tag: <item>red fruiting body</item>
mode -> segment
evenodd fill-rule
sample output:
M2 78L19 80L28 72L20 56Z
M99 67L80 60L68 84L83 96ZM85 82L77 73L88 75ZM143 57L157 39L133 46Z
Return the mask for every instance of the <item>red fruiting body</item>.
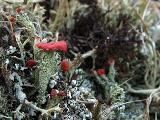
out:
M37 46L39 48L47 51L52 50L60 50L66 52L67 50L67 45L66 41L59 41L55 42L51 41L53 42L43 43L45 42L40 42L36 44L36 48Z
M70 66L69 67L69 63L67 59L65 59L61 61L60 64L61 69L63 72L67 72L68 71Z
M26 66L30 67L34 67L32 66L36 65L36 61L34 59L30 59L26 61Z
M56 95L61 96L66 96L65 92L63 91L58 91L60 92Z
M115 60L111 58L108 60L108 64L110 64L108 65L115 64Z
M105 73L105 69L98 69L97 72L98 75L104 75Z
M22 9L21 7L17 7L16 10L17 13L19 13L23 10Z
M66 41L59 41L54 43L55 49L57 49L61 50L65 52L67 52L67 45Z
M15 16L11 15L9 18L10 22L14 22L15 20Z
M58 90L54 89L52 89L50 95L52 97L54 97L58 95Z

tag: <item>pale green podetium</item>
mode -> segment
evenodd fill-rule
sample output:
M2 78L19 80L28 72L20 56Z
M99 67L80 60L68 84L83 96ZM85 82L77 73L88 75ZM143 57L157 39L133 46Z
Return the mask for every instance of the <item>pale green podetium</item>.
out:
M34 47L34 56L36 61L38 61L38 64L36 69L35 72L36 88L37 86L38 94L37 99L38 105L41 105L45 103L46 101L46 92L49 80L52 74L53 76L58 70L58 60L59 56L58 53L57 53L53 51L45 51L41 50L35 46Z
M58 62L60 57L59 56L57 52L51 51L44 51L36 47L35 45L37 42L41 42L38 40L34 40L34 58L38 63L34 74L35 76L35 82L38 93L37 97L37 101L39 106L45 103L46 101L46 92L50 76L55 74L58 70ZM26 28L31 38L37 34L37 30L34 25L30 18L26 12L22 11L21 13L17 13L16 18L19 24Z
M27 13L25 12L21 12L23 13L18 13L16 16L16 18L18 22L19 23L26 28L30 35L30 36L34 36L36 32L36 30L33 23L30 19Z

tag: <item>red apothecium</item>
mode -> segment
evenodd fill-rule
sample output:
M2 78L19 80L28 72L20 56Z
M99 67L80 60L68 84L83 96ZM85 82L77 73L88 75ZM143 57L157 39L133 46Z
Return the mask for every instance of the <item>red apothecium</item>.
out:
M23 10L22 9L21 7L17 7L16 10L17 13L19 13Z
M54 97L58 95L58 90L54 89L52 89L50 95L52 97Z
M32 66L36 65L37 62L33 59L30 59L26 61L26 66L30 67L34 67Z
M68 71L70 66L69 65L69 61L66 59L65 59L61 61L60 64L61 69L63 72L67 72Z
M66 41L59 41L55 42L51 41L53 42L43 43L45 42L40 42L35 44L37 48L38 47L39 48L47 51L52 50L60 50L64 52L68 51L67 50L67 45Z
M59 91L57 95L60 96L65 96L66 95L64 91Z
M105 69L101 68L103 69L98 69L97 72L98 75L104 75L105 73Z
M15 20L15 16L11 15L9 18L10 22L12 22L12 24Z

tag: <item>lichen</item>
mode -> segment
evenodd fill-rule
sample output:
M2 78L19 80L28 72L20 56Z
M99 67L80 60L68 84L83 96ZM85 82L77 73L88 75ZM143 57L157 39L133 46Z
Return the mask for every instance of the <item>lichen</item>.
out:
M116 73L115 71L114 64L111 64L109 68L109 72L108 75L104 75L100 76L96 75L96 82L100 85L102 89L104 94L103 93L106 103L107 104L102 104L100 109L101 109L99 114L100 114L101 119L106 120L121 119L122 117L122 113L124 112L125 106L123 104L125 101L125 94L124 89L119 86L117 82L116 84L114 77L115 78Z
M7 101L7 96L5 92L5 88L4 87L0 85L0 110L2 113L6 113L8 110L8 101L7 103L8 99Z
M35 57L34 55L36 61L38 61L38 65L35 71L35 79L38 92L37 101L39 105L40 103L40 105L45 103L46 101L46 93L48 92L46 92L49 80L51 76L55 74L58 68L58 61L57 56L58 54L54 52L48 51L50 52L45 52L38 49L39 48L34 48L34 53Z
M55 32L60 29L66 20L67 14L68 14L69 6L68 0L60 0L59 2L59 6L57 11L56 16L54 20L53 24L50 25L51 31L54 32Z
M18 22L19 23L27 29L27 31L31 34L29 35L33 37L36 33L36 30L34 25L32 21L30 19L28 15L28 13L21 11L23 12L17 13L16 18Z

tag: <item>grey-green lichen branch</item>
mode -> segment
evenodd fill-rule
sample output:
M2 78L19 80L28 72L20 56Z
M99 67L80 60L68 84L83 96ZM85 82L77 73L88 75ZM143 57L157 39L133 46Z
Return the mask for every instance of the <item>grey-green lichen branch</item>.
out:
M35 71L35 80L38 92L37 101L39 105L41 105L45 103L46 101L46 96L47 92L46 92L48 84L50 77L56 73L58 69L58 59L57 55L59 55L55 52L51 51L43 51L39 49L34 46L34 56L35 60L38 62L38 65ZM36 42L35 43L36 45Z
M47 116L53 111L62 112L62 109L58 106L48 109L48 110L40 108L35 105L31 102L30 103L27 99L26 101L25 99L24 104L32 108L32 109L36 109L34 110L41 112L42 117L43 115L47 115Z
M106 104L106 107L111 109L109 110L107 110L103 116L100 112L101 119L107 120L110 119L114 119L116 118L121 119L122 116L120 115L124 112L125 106L123 104L125 101L125 93L123 88L122 88L116 83L114 77L115 79L115 71L114 64L111 64L109 70L109 72L107 76L106 75L102 75L98 76L96 72L94 70L94 74L96 77L96 82L100 85L103 90L105 101L111 101L112 108L111 106L110 108L110 106ZM102 109L101 112L103 111ZM107 112L109 113L106 113Z

